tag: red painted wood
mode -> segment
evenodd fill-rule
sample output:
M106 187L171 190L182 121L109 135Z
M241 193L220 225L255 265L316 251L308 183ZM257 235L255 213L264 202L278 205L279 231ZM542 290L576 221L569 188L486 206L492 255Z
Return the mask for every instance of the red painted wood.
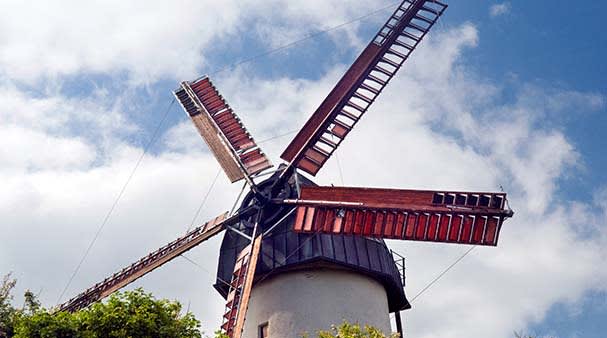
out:
M356 210L355 213L356 213L355 217L354 232L352 233L359 234L363 233L364 225L364 212L360 210Z
M315 213L313 228L314 231L323 231L324 227L325 217L326 213L326 209L324 208L318 208Z
M344 217L335 217L335 219L333 225L332 232L336 234L343 233L343 223L345 219Z
M463 216L455 215L457 216L452 216L451 221L451 225L449 233L449 241L451 242L455 242L459 241Z
M474 224L474 228L472 238L472 243L478 244L482 241L484 230L485 232L485 226L486 220L485 218L481 216L476 216Z
M438 214L432 214L428 222L428 228L427 239L430 240L435 240L437 235L438 228L439 216Z
M296 231L352 234L380 238L487 245L496 245L502 222L513 214L511 210L472 206L453 205L453 203L468 204L468 197L480 196L507 198L504 193L457 192L364 188L326 187L314 187L306 186L301 188L300 200L284 202L306 205L308 209L316 207L323 212L315 214L314 227L305 227L311 222L307 214L303 218L299 213L295 220L304 224L295 226Z
M290 163L295 157L308 143L310 139L321 127L325 121L328 121L330 116L333 112L333 108L342 100L346 97L347 93L368 68L371 63L379 51L380 47L374 44L369 44L348 70L302 128L280 157Z
M308 149L305 154L306 154L306 156L312 160L319 162L322 162L327 156L324 154L314 149Z
M297 231L304 231L303 227L305 219L306 211L306 207L298 207L297 210L296 215L296 219L294 225L294 230Z
M460 242L469 243L471 238L472 232L472 228L474 220L472 216L466 216L464 218L461 235L460 238Z
M451 216L444 214L443 213L440 217L439 227L437 236L437 240L442 242L446 242L448 239L448 233L450 220Z
M374 220L373 235L375 237L379 237L383 236L383 229L385 217L384 213L380 211L376 213L375 222Z
M396 221L396 225L394 234L394 238L404 238L404 229L406 218L406 214L400 213L398 213Z
M315 146L326 133L333 134L339 139L329 154L333 152L350 131L353 126L366 111L392 77L398 70L418 44L442 14L447 5L432 1L437 10L428 11L425 6L429 2L417 0L402 3L393 15L355 61L285 150L281 156L284 160L301 169L315 175L328 159L330 155L326 156L322 161L317 161L318 168L303 163L305 156L305 152ZM407 44L401 39L402 35L407 35L414 39ZM426 15L425 21L418 19L423 11ZM411 28L420 30L417 32L408 32Z
M415 239L418 240L424 240L426 235L428 219L428 215L423 213L422 213L418 215L418 219L416 227L415 235Z
M224 142L216 142L219 140L209 140L214 144L228 144L232 147L226 147L226 154L220 154L226 161L230 158L239 158L241 162L236 168L244 166L247 175L253 175L262 171L272 166L270 162L257 146L252 138L236 115L208 78L204 78L193 83L186 83L182 84L183 88L189 86L198 100L190 97L190 93L184 89L176 91L175 94L191 116L203 112L208 114L218 127L220 132L218 136ZM243 153L242 151L250 148L256 148L254 152L249 152ZM202 103L202 107L196 106ZM253 160L248 157L255 157ZM231 153L232 157L227 153Z
M314 173L314 174L320 169L319 165L304 158L300 160L298 167L305 171L310 173Z
M417 219L417 215L413 214L414 213L409 213L407 217L407 221L405 235L405 239L413 239L414 237L415 230L415 226Z
M322 200L334 202L357 203L361 203L360 208L373 209L414 210L429 213L451 213L455 210L465 213L476 214L477 212L483 215L491 214L498 215L504 214L505 210L502 208L498 209L487 207L475 207L457 206L457 209L450 205L433 203L433 198L435 194L447 194L451 195L462 194L472 195L475 194L496 195L505 197L505 193L467 192L453 192L422 190L394 189L366 188L338 187L302 187L301 195L301 199L306 200Z
M383 233L383 237L386 238L394 238L395 222L397 217L396 216L393 212L388 212L386 215L385 225Z
M338 124L335 124L332 129L332 133L341 138L344 138L347 134L349 131L350 130Z
M310 206L307 210L306 214L304 228L303 226L304 231L312 231L313 223L315 212L315 208L311 207Z
M355 211L351 210L347 210L346 213L346 219L345 223L344 232L346 234L350 234L354 231L354 227Z
M328 209L325 214L325 219L322 232L323 231L325 233L329 233L333 231L333 227L335 220L335 209Z
M486 232L484 238L484 243L490 245L494 245L495 243L495 238L497 229L498 219L499 218L493 217L489 217L487 221L487 225Z
M375 213L373 212L366 212L364 216L364 222L363 235L366 236L372 236L375 220Z

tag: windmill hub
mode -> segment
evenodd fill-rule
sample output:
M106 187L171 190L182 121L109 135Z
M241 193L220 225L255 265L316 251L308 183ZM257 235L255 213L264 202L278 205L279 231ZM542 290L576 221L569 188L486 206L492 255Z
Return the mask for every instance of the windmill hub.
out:
M277 187L275 184L278 179L278 175L274 175L269 178L257 184L257 192L249 191L242 201L239 210L240 215L245 210L253 206L263 211L263 217L260 221L259 225L261 231L266 230L287 214L293 207L274 203L271 200L280 200L296 198L296 190L291 180L286 181ZM254 228L256 220L256 216L254 215L242 220L247 232L249 232Z

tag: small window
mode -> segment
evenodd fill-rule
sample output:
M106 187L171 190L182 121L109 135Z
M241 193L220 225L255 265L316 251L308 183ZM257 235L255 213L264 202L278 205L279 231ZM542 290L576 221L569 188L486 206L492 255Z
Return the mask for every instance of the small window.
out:
M467 205L475 207L478 201L478 196L476 195L470 195L468 196Z
M444 203L448 205L452 205L453 204L455 199L455 195L453 194L447 194L445 197L445 201Z
M491 207L494 208L498 209L502 208L503 198L500 196L494 195L492 198L491 203Z
M458 194L456 197L455 204L457 205L461 205L461 206L465 205L466 201L466 195L462 194Z
M441 204L443 203L444 195L439 193L434 193L433 198L433 204Z
M266 322L259 325L259 338L268 338L269 336L269 327L268 322Z
M479 206L485 207L488 207L489 205L490 199L490 195L482 195L481 197L480 195Z

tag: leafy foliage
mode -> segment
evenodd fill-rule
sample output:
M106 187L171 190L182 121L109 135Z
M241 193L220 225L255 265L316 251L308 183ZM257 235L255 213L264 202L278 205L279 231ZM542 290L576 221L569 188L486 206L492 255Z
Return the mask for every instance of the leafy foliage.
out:
M24 293L24 308L17 309L11 305L13 288L17 282L9 274L4 277L0 286L0 338L85 338L110 337L114 338L141 337L201 338L200 323L191 313L182 314L182 308L179 303L166 300L157 300L150 294L140 289L114 294L106 301L96 303L86 309L74 313L62 312L54 313L43 308L35 295L29 290Z
M16 280L11 278L11 274L9 273L3 277L2 281L0 285L0 338L12 337L13 333L14 321L16 310L11 304L12 298L12 291L16 284Z
M345 322L337 326L333 326L330 331L320 331L317 338L398 338L399 334L396 333L386 337L386 335L376 328L370 326L366 326L365 325L363 329L359 324L352 324Z
M109 297L108 302L99 302L86 309L74 313L60 312L52 314L45 310L35 310L29 315L22 315L17 321L15 329L15 338L24 338L28 337L37 338L63 337L68 338L86 338L109 337L119 338L134 337L152 337L200 338L199 323L190 312L181 316L181 307L179 303L166 300L157 300L150 294L146 293L140 289L128 292L116 293ZM32 302L32 309L40 303Z

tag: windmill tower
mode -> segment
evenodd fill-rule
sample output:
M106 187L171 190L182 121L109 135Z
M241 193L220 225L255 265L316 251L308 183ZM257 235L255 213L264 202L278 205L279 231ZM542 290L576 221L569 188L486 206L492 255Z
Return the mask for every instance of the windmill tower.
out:
M389 313L395 312L399 321L399 312L410 307L404 292L402 275L383 239L393 239L496 246L503 220L514 214L507 206L506 193L438 191L317 186L305 173L315 176L379 95L448 6L435 0L404 0L287 147L281 156L284 161L274 172L264 173L272 164L208 77L182 83L174 93L231 181L245 180L250 190L235 213L225 213L198 227L102 281L60 306L60 310L74 311L100 300L226 229L221 247L215 289L227 300L222 329L230 338L300 337L305 332L312 334L344 320L369 324L390 332Z

